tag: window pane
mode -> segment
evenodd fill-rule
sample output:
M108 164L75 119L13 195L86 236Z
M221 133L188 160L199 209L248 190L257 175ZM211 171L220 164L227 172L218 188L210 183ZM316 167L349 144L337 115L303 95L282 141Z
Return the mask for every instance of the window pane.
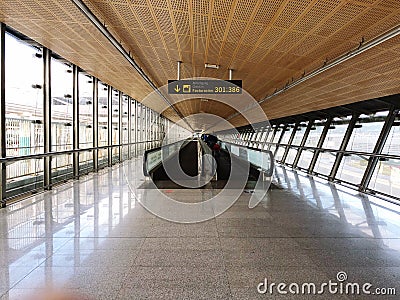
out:
M123 96L122 99L122 144L128 144L128 99L129 101L128 96ZM122 149L123 159L129 158L128 157L128 146L123 146Z
M281 161L282 158L285 151L285 148L287 148L283 146L279 146L278 150L275 156L275 160L277 161Z
M379 161L378 165L375 170L370 183L368 187L373 190L374 190L390 195L398 197L400 194L400 160L390 159L386 161Z
M347 117L344 124L339 123L339 124L334 121L331 126L330 126L326 137L322 146L323 149L339 149L342 142L351 117ZM337 120L338 121L341 119Z
M280 143L282 144L286 144L288 143L293 131L294 130L293 125L288 125L290 126L286 127L284 134Z
M282 130L282 128L278 128L276 131L275 136L273 138L273 143L277 143L282 133L283 128Z
M309 122L307 120L307 122L299 124L299 126L298 126L293 140L291 145L296 145L296 146L300 145L301 142L305 133L307 126ZM288 153L285 163L290 164L290 165L293 164L295 158L298 152L298 149L296 148L291 148Z
M400 125L399 127L400 118L398 117L396 121L396 126L392 126L387 140L383 149L382 153L386 154L399 155L400 155Z
M386 118L388 111L378 113L372 116L361 115L359 121L355 127L346 150L372 153L378 139ZM360 183L368 163L368 157L362 156L352 155L343 157L342 161L337 174L337 178L350 183L358 184Z
M51 86L52 90L51 94L52 98L51 107L51 113L52 147L52 151L58 151L73 150L73 107L72 103L73 85L72 67L59 60L52 58L51 61ZM68 154L69 155L59 155L53 158L52 159L52 174L54 182L68 179L72 177L72 155Z
M93 81L92 77L82 72L79 72L79 126L80 124L79 133L79 141L81 149L93 147Z
M324 121L316 121L312 128L311 129L306 142L305 145L305 146L310 147L316 147L323 131L326 120L322 120Z
M297 154L298 153L298 149L291 148L288 153L288 155L285 162L286 163L290 165L292 165Z
M98 85L98 120L99 118L98 127L98 142L100 147L108 145L108 105L108 99L107 97L108 93L108 89L106 84L99 82ZM108 161L108 149L99 149L99 166L102 167L106 165Z
M83 72L79 72L78 78L79 82L79 147L82 149L89 148L93 147L93 80L91 76ZM80 173L87 173L93 170L93 151L88 151L86 152L80 152L79 157Z
M351 121L351 116L350 116L343 119L335 118L328 130L327 135L324 141L322 148L325 149L339 149L341 145L348 126L350 119ZM327 153L320 153L315 167L314 171L319 174L329 175L336 158L336 153L331 153L325 152Z
M400 194L400 160L394 159L380 159L378 165L375 170L368 188L390 195L398 197ZM396 155L400 155L400 128L399 124L400 120L400 117L397 117L394 124L391 129L387 140L383 149L382 153L387 154Z
M331 153L327 152L325 153L320 153L318 157L314 171L319 174L327 175L328 176L330 174L331 170L336 158L336 154L335 153Z
M112 145L117 145L120 143L119 138L119 113L120 115L119 106L119 94L118 90L114 89L113 88L112 95L112 129L113 127L112 134ZM113 147L112 150L112 161L116 163L119 159L119 151L118 147Z
M305 169L308 169L309 167L314 154L314 151L308 150L303 150L301 154L300 159L298 163L298 167Z
M290 138L293 131L292 125L288 125L284 130L282 139L281 140L280 144L287 144ZM275 160L277 161L281 161L283 157L286 147L287 146L278 146L278 150L275 156ZM279 139L278 137L278 139L277 142Z
M6 156L18 156L43 153L43 88L43 61L41 51L27 44L6 32L5 39L5 112ZM7 170L7 197L12 196L21 192L20 185L24 185L28 191L40 186L43 179L43 160L26 160L12 163L6 166Z
M297 128L297 129L296 133L292 142L292 145L300 145L300 144L302 140L309 122L308 121L304 123L301 123Z
M307 147L316 147L321 136L326 120L320 120L315 122L315 123L312 127L305 143L306 148ZM298 164L298 167L305 169L308 169L315 151L311 150L303 150L300 157Z
M273 134L274 132L274 128L270 128L267 135L266 141L264 145L264 149L268 149L269 147L269 143L273 142L272 141Z

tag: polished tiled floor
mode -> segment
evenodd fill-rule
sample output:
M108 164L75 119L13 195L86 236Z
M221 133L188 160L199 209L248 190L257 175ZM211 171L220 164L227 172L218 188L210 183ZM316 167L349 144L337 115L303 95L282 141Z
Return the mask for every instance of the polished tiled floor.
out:
M275 186L259 206L251 210L247 207L250 194L243 193L240 199L225 213L212 220L196 224L180 224L168 222L149 213L136 201L133 194L143 198L147 195L139 188L143 183L140 160L105 170L10 206L0 212L0 264L0 285L1 299L30 299L33 294L52 287L79 294L84 299L313 299L308 295L258 295L256 286L266 278L271 282L301 283L308 282L319 284L335 279L339 270L347 273L349 282L370 283L375 287L387 288L394 287L400 294L400 207L378 199L358 195L355 191L332 185L278 166L274 176ZM216 190L166 190L176 198L210 197ZM315 297L319 299L388 299L390 296L356 296L332 295L327 293ZM126 184L127 170L134 173L133 191Z

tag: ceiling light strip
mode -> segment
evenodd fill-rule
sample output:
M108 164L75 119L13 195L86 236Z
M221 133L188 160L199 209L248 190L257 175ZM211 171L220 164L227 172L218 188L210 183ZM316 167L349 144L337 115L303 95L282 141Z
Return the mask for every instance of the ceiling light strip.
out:
M177 114L180 118L184 120L187 125L193 130L191 126L184 118L184 117L170 102L159 90L156 86L135 61L130 55L115 38L108 30L90 10L81 0L71 0L79 9L90 21L107 39L123 56L134 68L140 75L149 85L152 89L156 91L160 96Z

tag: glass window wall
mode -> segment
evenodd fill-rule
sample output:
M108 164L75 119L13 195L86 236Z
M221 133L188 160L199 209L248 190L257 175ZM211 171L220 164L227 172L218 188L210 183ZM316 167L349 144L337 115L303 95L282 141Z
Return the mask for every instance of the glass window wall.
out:
M400 159L396 159L380 158L377 165L375 169L371 180L369 184L369 188L373 190L397 197L399 197L400 193ZM400 116L397 116L392 126L385 144L382 153L385 154L400 156Z
M98 141L99 147L106 146L108 145L108 88L106 84L99 82L98 85L98 120L99 118L98 125ZM108 149L104 148L99 150L99 167L103 167L107 165L108 161Z
M379 137L388 113L388 111L370 115L361 115L354 129L349 142L346 148L349 151L372 153ZM369 156L363 155L345 155L342 160L336 177L341 180L354 184L360 184L368 164Z
M44 149L43 138L43 62L42 53L40 49L27 44L9 33L6 33L5 40L5 113L6 156L19 156L43 153ZM6 185L7 191L7 196L12 196L22 191L27 191L41 187L43 180L43 160L28 160L18 161L7 165L6 169L7 175Z
M93 78L89 75L84 72L79 72L78 76L79 86L79 149L93 148L93 82ZM80 169L80 173L87 173L93 170L93 151L87 151L83 152L80 152L79 157Z

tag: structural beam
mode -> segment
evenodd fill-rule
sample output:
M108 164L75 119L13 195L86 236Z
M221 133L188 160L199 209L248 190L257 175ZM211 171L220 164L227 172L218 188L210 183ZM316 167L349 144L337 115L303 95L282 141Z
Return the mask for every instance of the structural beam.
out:
M381 131L373 152L375 154L381 154L388 137L393 124L395 120L397 115L399 114L399 110L392 106L389 111L389 113L386 119L383 127ZM359 191L366 191L368 187L372 177L374 171L378 163L379 158L372 156L369 159L367 167L365 171L359 187Z

